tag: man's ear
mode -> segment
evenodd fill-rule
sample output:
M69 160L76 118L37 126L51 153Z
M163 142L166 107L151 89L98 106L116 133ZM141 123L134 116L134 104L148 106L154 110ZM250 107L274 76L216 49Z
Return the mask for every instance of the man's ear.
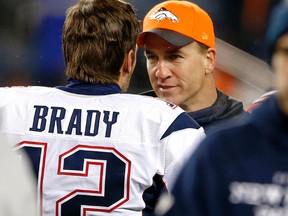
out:
M124 58L124 61L122 67L122 71L123 73L127 73L129 74L133 73L133 71L135 66L136 60L135 55L135 51L131 49L130 51L129 49L129 51Z
M126 92L129 86L132 75L136 64L136 54L137 48L136 50L132 50L132 49L125 55L124 60L124 61L120 70L120 75L118 80L117 83L119 85L123 92Z
M216 63L216 50L213 48L208 48L206 55L206 73L209 74L207 73L212 73L215 67Z

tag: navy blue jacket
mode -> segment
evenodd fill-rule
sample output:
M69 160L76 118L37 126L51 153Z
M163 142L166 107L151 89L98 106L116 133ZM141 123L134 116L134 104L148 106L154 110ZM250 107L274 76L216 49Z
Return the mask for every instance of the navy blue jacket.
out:
M213 105L207 108L197 111L188 113L192 118L196 120L199 125L203 127L206 133L206 134L215 131L221 125L225 125L227 120L231 121L235 120L240 117L241 117L246 113L243 108L243 103L225 94L219 90L217 90L217 98ZM150 96L154 97L157 97L155 92L151 90L144 92L140 94Z
M212 132L213 132L226 125L228 120L233 121L238 119L243 116L246 112L244 111L242 102L239 101L225 94L219 90L217 90L217 98L213 105L210 107L197 111L188 113L192 118L196 120L199 125L203 127L207 135L208 134Z
M288 118L280 109L277 102L276 96L273 96L266 101L249 116L231 127L217 132L208 136L191 157L181 172L172 191L172 195L175 201L168 213L159 215L172 216L227 216L277 215L281 216L288 215L288 186Z

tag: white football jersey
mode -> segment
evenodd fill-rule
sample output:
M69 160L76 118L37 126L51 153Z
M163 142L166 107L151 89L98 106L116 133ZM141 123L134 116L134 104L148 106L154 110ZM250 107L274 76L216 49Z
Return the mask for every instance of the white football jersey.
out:
M152 179L155 174L162 175L165 182L168 186L174 180L175 175L190 153L205 136L203 129L180 108L162 100L150 97L123 93L99 86L91 91L85 88L78 90L77 85L72 88L26 87L18 87L0 88L0 132L4 133L15 145L15 149L24 149L31 159L38 183L38 213L42 216L72 216L83 215L90 216L115 215L140 216L145 205L142 198L143 193L152 183Z

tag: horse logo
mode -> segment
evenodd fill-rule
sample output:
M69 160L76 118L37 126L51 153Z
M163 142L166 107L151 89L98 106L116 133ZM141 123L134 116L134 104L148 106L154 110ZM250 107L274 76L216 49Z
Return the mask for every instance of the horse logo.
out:
M168 19L172 21L173 22L177 22L175 23L179 22L179 18L171 12L165 8L164 9L163 7L159 9L154 12L153 13L153 14L149 16L149 18L150 20L157 19L159 23L160 22L165 19Z

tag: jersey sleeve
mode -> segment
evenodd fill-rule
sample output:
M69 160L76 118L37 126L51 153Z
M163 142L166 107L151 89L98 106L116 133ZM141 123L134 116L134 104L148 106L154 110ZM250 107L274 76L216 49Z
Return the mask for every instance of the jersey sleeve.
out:
M162 153L161 158L165 164L163 181L164 180L169 191L171 188L175 179L183 165L187 160L191 153L195 150L198 145L206 136L202 127L201 127L191 118L184 112L177 117L167 130L166 130L161 139L164 144L164 150L160 152Z

